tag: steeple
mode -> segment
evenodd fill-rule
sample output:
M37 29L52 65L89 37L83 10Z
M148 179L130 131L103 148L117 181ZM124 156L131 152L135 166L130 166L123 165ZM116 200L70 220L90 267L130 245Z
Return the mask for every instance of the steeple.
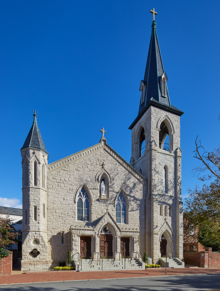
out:
M37 122L37 113L35 109L33 116L34 116L34 118L33 123L28 135L22 148L21 149L27 148L32 147L30 148L35 148L40 149L47 153L44 143L39 130Z
M156 28L155 16L157 13L152 9L153 16L152 29L150 43L147 60L145 71L144 78L141 82L139 90L141 91L141 95L139 107L138 116L129 128L131 130L136 123L144 113L150 105L161 108L165 110L176 114L180 116L183 112L171 105L169 93L167 84L168 78L164 68L157 35Z

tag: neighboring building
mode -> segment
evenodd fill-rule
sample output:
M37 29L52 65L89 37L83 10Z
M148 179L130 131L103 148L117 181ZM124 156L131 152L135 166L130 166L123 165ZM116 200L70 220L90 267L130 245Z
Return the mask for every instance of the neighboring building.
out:
M0 206L0 216L4 218L9 218L11 222L12 227L19 233L21 234L22 232L22 226L23 210L18 208L14 208L10 207ZM18 250L18 252L21 252L21 242L18 242L18 244L11 244L9 247L9 249L14 250Z
M184 239L183 250L184 252L191 251L191 252L194 251L196 252L205 251L205 247L203 245L199 243L199 226L194 224L188 219L187 220L186 215L184 212L183 216L184 232Z
M132 132L132 154L130 165L107 144L103 128L101 140L98 144L48 165L48 154L39 130L35 113L32 127L21 150L23 178L23 242L22 269L37 270L47 269L66 262L67 252L71 250L73 259L76 263L80 257L96 259L110 257L116 260L120 260L122 256L140 259L145 251L155 264L166 254L166 245L169 257L183 258L183 205L181 195L181 163L182 153L180 147L180 116L184 113L171 105L167 84L168 78L163 66L156 30L156 21L152 22L152 31L145 74L140 86L141 95L138 115L129 128Z

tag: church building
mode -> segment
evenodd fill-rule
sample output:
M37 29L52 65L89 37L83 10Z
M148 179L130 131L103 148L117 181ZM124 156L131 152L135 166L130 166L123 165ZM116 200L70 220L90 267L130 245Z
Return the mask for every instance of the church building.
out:
M181 163L182 153L180 147L180 116L184 113L171 104L167 83L168 79L163 64L156 29L156 23L153 17L150 43L144 77L140 84L140 98L138 115L129 128L132 134L130 165L107 143L104 127L99 143L48 165L48 154L38 127L36 111L34 114L33 124L21 150L22 160L23 221L22 242L22 270L47 270L67 263L67 253L71 250L72 262L82 270L122 269L145 268L142 260L144 253L155 263L163 264L166 251L170 265L183 266L183 204L181 196ZM156 11L152 10L154 17Z

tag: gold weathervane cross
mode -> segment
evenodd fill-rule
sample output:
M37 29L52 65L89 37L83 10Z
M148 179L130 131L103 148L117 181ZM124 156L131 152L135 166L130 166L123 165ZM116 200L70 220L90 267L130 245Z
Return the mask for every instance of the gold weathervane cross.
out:
M156 13L155 8L152 8L154 9L149 11L153 14L153 21L155 21L155 15L157 15L157 11Z

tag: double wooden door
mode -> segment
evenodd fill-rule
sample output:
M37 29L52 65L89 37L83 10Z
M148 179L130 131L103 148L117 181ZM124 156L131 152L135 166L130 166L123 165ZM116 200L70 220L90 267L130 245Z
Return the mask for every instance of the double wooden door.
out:
M100 255L102 258L107 257L112 257L113 254L112 249L112 242L113 238L111 234L101 234L100 237Z
M121 253L123 257L129 257L129 238L123 238L122 236L121 241Z
M87 236L83 236L81 237L80 238L80 256L83 258L91 258L91 237Z

